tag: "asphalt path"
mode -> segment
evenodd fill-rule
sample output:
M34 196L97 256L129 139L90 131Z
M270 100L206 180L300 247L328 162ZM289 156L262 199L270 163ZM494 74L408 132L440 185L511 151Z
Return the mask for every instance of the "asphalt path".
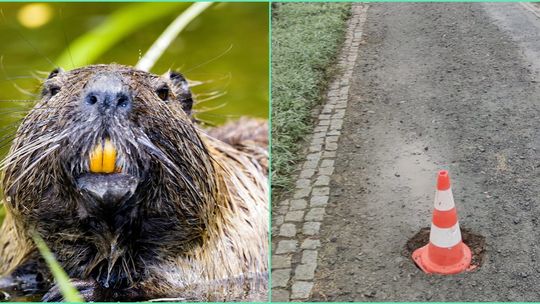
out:
M363 39L354 68L346 113L330 187L330 199L321 228L321 245L311 301L540 301L540 219L540 16L519 3L370 3L363 31ZM461 226L486 238L484 263L474 271L452 276L426 275L417 268L404 250L407 242L422 228L430 225L436 174L439 169L449 169Z

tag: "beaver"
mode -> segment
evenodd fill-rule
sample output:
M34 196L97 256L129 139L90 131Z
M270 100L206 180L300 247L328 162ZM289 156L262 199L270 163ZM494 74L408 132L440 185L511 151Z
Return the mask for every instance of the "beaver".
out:
M247 119L208 131L196 124L192 114L193 98L185 78L180 73L170 72L160 76L118 64L88 66L68 71L55 69L43 84L41 98L22 121L7 157L2 163L2 183L6 216L0 231L0 284L44 294L43 301L63 300L32 240L33 232L43 239L86 301L133 301L172 297L188 300L216 301L237 300L262 301L266 299L268 267L268 126L265 120Z

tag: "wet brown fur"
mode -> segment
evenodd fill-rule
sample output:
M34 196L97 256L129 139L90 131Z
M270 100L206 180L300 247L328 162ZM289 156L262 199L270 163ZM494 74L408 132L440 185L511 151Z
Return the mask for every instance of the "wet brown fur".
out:
M168 77L160 77L119 65L97 65L55 75L45 83L43 98L20 126L9 155L3 163L3 187L7 214L0 231L0 276L9 276L28 260L36 251L29 234L34 230L43 237L72 279L101 279L105 270L119 278L119 289L133 291L135 296L126 296L126 300L171 297L204 300L230 300L235 299L264 300L268 267L268 203L267 166L268 128L265 121L245 119L210 131L203 130L192 123L182 102L182 93ZM79 194L73 190L72 177L85 171L88 166L87 153L100 139L103 134L85 129L76 134L70 131L77 124L86 124L84 115L75 117L72 113L77 111L78 93L84 90L85 80L98 73L119 73L136 96L132 115L129 122L116 122L109 132L121 155L125 171L138 177L150 172L160 178L149 178L147 192L139 194L142 207L131 207L139 213L129 223L140 221L143 253L124 235L117 236L114 231L98 235L85 232L78 221L85 221L90 216L81 210ZM165 103L158 99L155 92L164 83L172 88L170 102ZM129 129L126 140L118 130L120 126ZM54 97L51 91L59 87L60 91ZM156 237L145 231L158 232ZM111 300L106 297L89 300ZM119 249L111 249L117 242Z

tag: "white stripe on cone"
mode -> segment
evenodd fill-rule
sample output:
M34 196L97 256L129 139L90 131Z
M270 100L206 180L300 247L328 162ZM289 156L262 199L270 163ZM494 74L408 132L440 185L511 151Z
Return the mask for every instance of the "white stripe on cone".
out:
M434 203L435 210L436 209L440 211L446 211L450 210L455 207L454 201L452 193L451 188L448 189L443 191L436 191Z
M440 228L432 223L431 227L430 236L430 242L434 245L438 247L445 248L449 248L454 246L460 243L462 239L461 240L461 235L459 226L459 222L453 226L449 228Z

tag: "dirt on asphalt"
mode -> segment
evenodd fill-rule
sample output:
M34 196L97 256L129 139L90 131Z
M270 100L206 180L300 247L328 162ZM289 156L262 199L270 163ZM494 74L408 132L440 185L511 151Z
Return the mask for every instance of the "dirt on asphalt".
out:
M476 3L371 3L364 29L364 37L353 76L350 98L331 183L330 201L321 231L321 247L312 301L540 301L540 296L540 154L540 87L538 73L540 44L529 42L538 38L540 20L515 3L488 4ZM474 271L452 276L428 275L421 272L403 252L409 240L430 223L435 189L436 172L441 169L449 169L461 227L468 232L484 238L483 265ZM511 27L528 26L528 30Z

